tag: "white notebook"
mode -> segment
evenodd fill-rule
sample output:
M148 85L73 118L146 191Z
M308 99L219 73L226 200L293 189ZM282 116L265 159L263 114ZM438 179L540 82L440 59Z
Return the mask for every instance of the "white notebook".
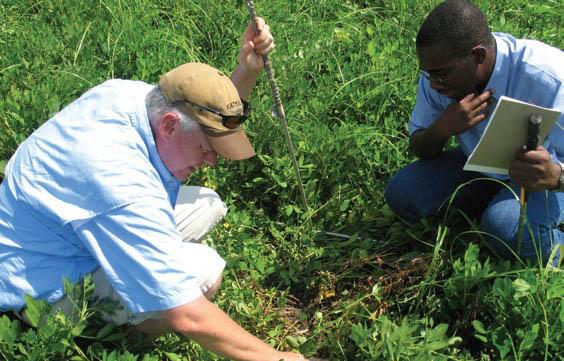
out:
M535 113L539 114L543 117L539 132L539 145L541 145L560 114L559 110L550 109L534 105L505 96L501 96L494 110L487 126L479 142L465 164L464 170L475 171L508 175L508 170L518 153L527 142L528 128L530 116Z

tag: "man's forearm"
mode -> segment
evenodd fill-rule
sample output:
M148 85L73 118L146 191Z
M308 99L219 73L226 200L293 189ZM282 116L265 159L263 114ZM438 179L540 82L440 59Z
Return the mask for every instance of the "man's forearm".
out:
M240 97L243 99L247 100L250 96L254 87L255 87L257 79L259 73L251 70L246 70L240 65L238 65L231 75L231 79L233 83L237 89Z
M214 304L202 297L190 303L171 310L165 311L163 315L174 330L181 333L200 344L207 349L220 355L234 360L259 361L277 360L277 351L245 330Z
M433 123L429 128L418 131L410 136L410 148L415 155L420 158L433 158L438 156L442 151L449 137L446 135L441 133Z

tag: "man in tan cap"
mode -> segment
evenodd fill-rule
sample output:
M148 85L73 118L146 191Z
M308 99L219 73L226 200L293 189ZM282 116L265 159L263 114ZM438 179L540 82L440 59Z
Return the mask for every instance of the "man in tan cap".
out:
M162 76L157 87L143 82L114 79L92 88L45 123L22 143L6 167L6 176L0 187L0 311L19 311L25 320L24 294L45 300L69 314L75 306L64 294L63 279L77 282L91 273L96 296L117 300L123 308L106 317L117 324L129 324L148 334L158 334L172 330L184 334L214 352L234 360L285 361L304 360L303 356L290 352L279 352L246 331L210 301L219 287L225 262L214 250L198 242L225 214L226 207L214 191L201 187L185 187L180 184L203 164L215 165L218 154L228 159L239 160L254 156L254 151L241 126L252 110L247 100L263 67L261 55L269 53L275 46L267 25L260 19L257 34L250 25L244 35L238 65L230 78L211 66L199 63L184 64Z

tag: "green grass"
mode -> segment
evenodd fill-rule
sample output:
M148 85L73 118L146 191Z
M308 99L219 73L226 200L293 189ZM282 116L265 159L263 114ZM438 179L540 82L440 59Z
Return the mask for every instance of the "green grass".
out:
M564 309L562 268L525 267L495 258L482 243L474 225L455 213L446 223L427 219L409 227L397 220L386 207L382 192L388 177L414 159L408 154L407 122L415 100L417 69L414 41L420 22L437 1L344 1L330 0L290 1L255 1L258 13L267 19L278 42L273 60L311 211L305 213L278 120L271 116L272 97L264 74L253 95L254 114L247 128L259 156L244 162L220 162L219 166L199 172L190 183L211 185L231 207L226 219L206 239L229 262L217 303L243 326L276 347L341 360L562 360ZM186 61L204 61L228 72L235 67L239 41L248 17L243 1L57 0L5 0L0 3L0 159L7 159L35 128L90 87L112 77L157 82L160 74ZM60 316L33 330L0 316L0 359L11 360L217 360L221 359L172 334L152 341L142 340L123 329L102 326L88 307L73 321ZM493 30L540 40L564 49L563 16L562 1L504 0L493 2L477 1L486 13ZM351 234L350 240L330 237L320 230Z

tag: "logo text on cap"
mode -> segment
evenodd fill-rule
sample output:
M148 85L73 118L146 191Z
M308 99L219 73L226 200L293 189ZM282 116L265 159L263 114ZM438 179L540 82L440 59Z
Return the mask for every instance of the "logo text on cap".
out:
M239 101L234 101L236 102L232 102L227 105L227 109L229 110L235 107L237 107L241 106L241 102Z

